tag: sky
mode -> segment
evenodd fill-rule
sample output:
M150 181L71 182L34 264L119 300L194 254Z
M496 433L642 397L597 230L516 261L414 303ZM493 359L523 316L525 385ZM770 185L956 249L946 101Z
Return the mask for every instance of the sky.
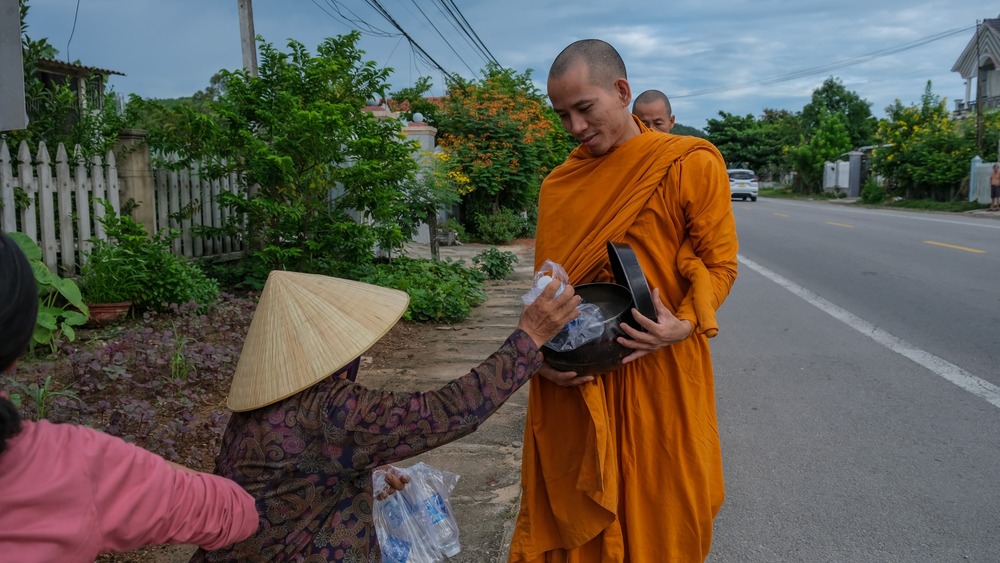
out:
M700 128L721 112L759 116L765 108L800 111L823 81L832 75L871 104L872 113L880 118L896 98L906 105L918 102L929 79L935 94L947 99L949 109L966 96L964 80L950 69L973 37L977 20L999 17L1000 7L981 0L797 0L677 0L671 1L507 0L253 0L255 32L283 51L291 38L313 51L325 38L343 34L357 27L348 18L368 25L360 43L366 59L392 69L390 93L428 75L433 83L432 96L444 93L444 74L417 54L400 32L370 6L378 3L421 48L448 73L476 79L490 56L521 73L529 70L542 93L550 63L565 46L581 38L600 38L616 47L626 64L633 97L646 89L660 89L670 97L677 123ZM242 67L238 0L30 0L27 34L34 39L47 38L63 60L123 72L109 81L114 91L149 98L183 97L204 89L217 71ZM457 8L486 50L464 35L444 7Z

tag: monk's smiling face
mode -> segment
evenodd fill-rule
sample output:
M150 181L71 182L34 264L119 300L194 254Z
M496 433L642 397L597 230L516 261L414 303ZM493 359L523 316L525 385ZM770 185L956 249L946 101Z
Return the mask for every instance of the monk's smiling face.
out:
M578 60L563 72L557 75L550 75L548 82L548 96L555 111L560 118L565 129L570 133L595 156L600 156L638 134L639 130L628 108L631 98L630 86L624 78L604 81L592 80L589 67L584 60Z

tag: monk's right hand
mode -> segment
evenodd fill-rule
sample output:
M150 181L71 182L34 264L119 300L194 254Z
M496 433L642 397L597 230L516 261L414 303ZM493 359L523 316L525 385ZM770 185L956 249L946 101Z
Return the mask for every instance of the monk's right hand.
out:
M582 376L577 376L576 372L571 371L565 372L559 371L552 367L546 362L539 371L538 374L548 380L557 385L567 387L576 386L593 381L594 377L590 375Z
M575 308L581 303L581 297L577 296L572 286L567 284L562 292L557 296L556 294L561 285L559 281L553 280L532 303L523 310L518 326L528 334L539 348L557 334L564 326L580 314Z

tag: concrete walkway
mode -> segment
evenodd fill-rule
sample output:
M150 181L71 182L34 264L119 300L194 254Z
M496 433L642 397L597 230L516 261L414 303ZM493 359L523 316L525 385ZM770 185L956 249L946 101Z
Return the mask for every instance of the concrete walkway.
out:
M474 433L469 436L400 464L406 466L421 461L461 476L450 502L459 524L462 551L449 562L506 562L520 495L520 462L528 389L526 384ZM366 371L366 386L394 388L393 380L406 382L400 386L409 389L432 389L468 372L497 349L515 328L523 308L521 297L530 287L533 274L533 245L521 244L497 247L515 253L519 259L512 277L508 280L487 282L487 301L475 309L469 319L454 325L420 327L431 333L425 334L420 371L404 368ZM471 264L471 258L489 246L471 245L441 247L441 259L462 259ZM411 244L406 251L410 256L429 257L429 246Z

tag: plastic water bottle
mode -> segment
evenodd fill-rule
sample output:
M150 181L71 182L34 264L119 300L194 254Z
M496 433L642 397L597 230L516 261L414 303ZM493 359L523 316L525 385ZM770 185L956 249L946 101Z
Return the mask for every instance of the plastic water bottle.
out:
M452 557L460 552L459 532L457 523L451 514L446 503L439 493L420 479L415 479L400 492L406 493L413 506L419 511L430 542L436 546L445 557Z
M542 275L536 282L535 286L539 291L539 293L545 289L553 280L552 276ZM563 291L565 287L565 283L561 283L560 288L556 291L556 296L559 296Z

